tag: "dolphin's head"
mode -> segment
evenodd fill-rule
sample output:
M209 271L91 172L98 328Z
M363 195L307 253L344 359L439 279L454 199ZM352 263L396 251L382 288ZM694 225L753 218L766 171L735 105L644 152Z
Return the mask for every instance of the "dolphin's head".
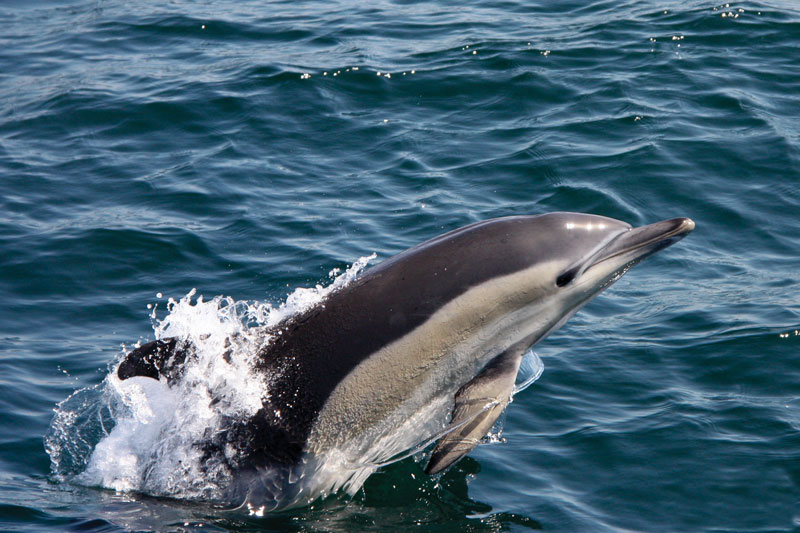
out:
M637 228L615 219L589 214L559 212L542 215L509 217L480 222L434 239L418 248L437 247L443 262L452 268L456 262L453 257L469 263L469 286L480 286L486 282L487 290L475 298L473 305L485 307L484 313L506 313L524 338L536 342L559 326L586 303L644 258L676 242L693 230L694 222L687 218L676 218Z
M566 264L558 273L554 285L565 290L586 289L591 286L606 284L607 280L616 278L644 258L678 241L694 229L694 222L687 218L675 218L636 228L624 222L602 216L576 213L554 213L540 217L539 222L549 226L548 244L554 251L553 255Z
M550 331L559 325L587 302L618 279L634 265L650 255L678 241L694 229L694 222L688 218L675 218L636 228L622 221L596 215L560 212L530 217L519 217L519 226L509 225L513 256L522 261L518 268L527 268L531 275L518 278L529 284L525 288L539 300L549 301L562 311L551 317L554 322Z

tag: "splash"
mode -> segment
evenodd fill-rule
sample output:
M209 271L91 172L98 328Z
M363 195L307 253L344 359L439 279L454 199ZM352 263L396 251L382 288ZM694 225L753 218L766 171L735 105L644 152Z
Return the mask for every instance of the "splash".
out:
M265 380L252 378L253 357L271 338L267 332L270 327L321 302L328 294L351 283L376 255L361 258L345 271L334 270L329 274L333 280L329 285L296 289L279 307L265 302L237 301L229 297L218 296L208 301L193 290L179 300L169 299L166 316L158 321L155 308L151 315L156 340L174 337L189 340L196 348L196 357L186 363L181 379L172 384L143 377L135 377L122 381L117 377L115 364L101 384L77 391L58 405L45 441L54 477L84 485L186 499L226 500L230 495L233 473L225 458L232 450L223 450L221 454L211 454L196 443L205 442L235 420L251 416L261 407L262 399L267 392Z
M278 467L244 475L230 466L237 463L236 450L229 447L210 449L210 444L235 422L255 416L269 392L266 380L253 377L256 354L272 340L269 328L322 302L331 293L352 283L375 255L361 258L345 271L332 270L330 285L295 289L279 307L265 302L238 301L221 295L207 301L194 290L179 300L169 299L165 316L158 320L155 308L151 314L155 339L179 338L189 341L195 349L193 356L185 362L180 379L171 382L136 376L122 381L115 372L124 352L101 384L80 390L59 404L45 441L55 479L124 492L133 491L151 495L241 505L255 513L306 502L340 490L354 493L375 469L418 453L457 426L429 428L433 437L421 443L403 441L422 425L445 419L449 401L429 406L432 412L420 412L403 422L411 427L390 434L371 448L371 455L354 457L352 450L334 450L322 457L305 458L302 464L292 467ZM523 362L514 394L530 385L541 375L542 365L535 353L529 351ZM497 442L502 428L496 427L486 441Z

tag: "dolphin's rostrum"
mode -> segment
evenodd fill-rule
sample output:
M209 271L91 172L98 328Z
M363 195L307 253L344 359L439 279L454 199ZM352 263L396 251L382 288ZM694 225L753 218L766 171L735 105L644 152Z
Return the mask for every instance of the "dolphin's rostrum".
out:
M508 404L523 354L639 261L687 235L695 226L689 218L676 218L637 228L607 217L575 213L553 213L536 216L515 216L482 221L441 235L386 260L346 286L329 294L320 304L283 322L268 332L273 338L256 357L256 374L267 382L268 391L256 416L231 422L229 429L206 442L208 453L224 449L233 470L252 473L275 467L285 468L331 456L366 468L425 441L449 423L451 429L437 442L425 471L437 474L473 449ZM116 370L120 380L141 376L172 381L181 379L181 369L192 356L193 347L181 339L162 339L131 351ZM312 499L327 489L321 481L319 488L308 487L303 498Z

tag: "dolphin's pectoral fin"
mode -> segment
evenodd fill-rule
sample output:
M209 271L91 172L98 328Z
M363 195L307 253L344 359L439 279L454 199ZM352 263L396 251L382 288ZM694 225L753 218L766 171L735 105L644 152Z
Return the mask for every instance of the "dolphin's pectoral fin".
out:
M490 430L509 402L522 358L522 352L516 349L507 351L493 359L476 377L459 389L455 396L455 405L452 417L452 425L456 426L454 430L446 434L436 445L426 468L426 473L433 474L440 472L471 451Z
M163 340L157 340L143 345L131 351L120 364L117 370L117 374L120 380L125 380L132 377L139 376L149 377L157 380L164 375L168 381L172 381L180 374L179 370L185 360L190 349L187 343L175 338L170 338Z

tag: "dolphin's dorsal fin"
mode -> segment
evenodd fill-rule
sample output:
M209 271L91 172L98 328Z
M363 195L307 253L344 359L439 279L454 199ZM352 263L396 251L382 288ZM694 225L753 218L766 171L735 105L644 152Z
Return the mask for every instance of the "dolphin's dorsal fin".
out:
M509 402L522 358L523 351L516 348L512 348L491 360L478 375L459 389L455 396L455 404L452 417L452 424L456 428L451 432L447 433L436 445L426 468L426 473L433 474L440 472L471 451L490 430Z

